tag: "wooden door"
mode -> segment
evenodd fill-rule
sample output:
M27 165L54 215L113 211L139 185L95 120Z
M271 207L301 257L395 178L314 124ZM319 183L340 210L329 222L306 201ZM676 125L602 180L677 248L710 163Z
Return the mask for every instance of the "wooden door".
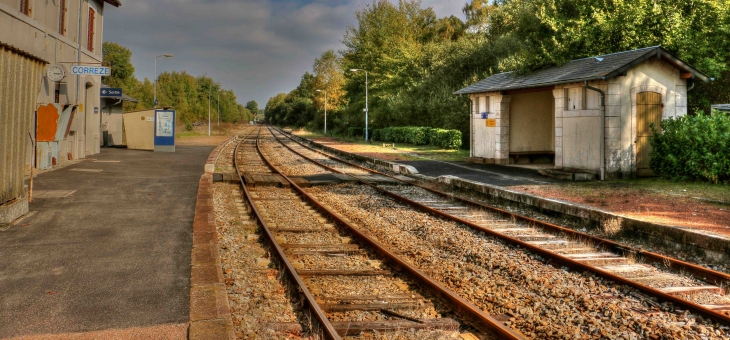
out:
M637 128L636 153L637 174L639 177L646 176L653 176L653 172L650 167L650 159L649 155L651 150L649 139L653 135L650 126L653 123L657 129L659 129L663 111L661 94L653 92L643 92L637 94L636 102Z

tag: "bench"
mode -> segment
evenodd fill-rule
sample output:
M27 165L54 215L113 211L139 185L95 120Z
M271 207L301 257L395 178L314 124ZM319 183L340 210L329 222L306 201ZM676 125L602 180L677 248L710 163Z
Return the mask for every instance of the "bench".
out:
M513 152L509 152L510 164L529 164L536 163L534 164L546 163L550 163L554 162L555 155L555 151L547 150L549 151L529 151ZM519 163L520 158L527 158L529 162L525 163ZM535 162L539 160L539 162ZM539 159L542 158L542 160Z
M389 144L385 143L383 143L383 147L386 148L388 147L395 148L395 144L393 143Z

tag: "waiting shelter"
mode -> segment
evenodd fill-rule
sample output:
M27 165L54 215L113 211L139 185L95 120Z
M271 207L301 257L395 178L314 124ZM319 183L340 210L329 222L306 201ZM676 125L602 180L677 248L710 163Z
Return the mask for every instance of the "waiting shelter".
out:
M687 95L697 81L707 82L712 80L696 69L659 46L640 49L574 60L564 65L553 67L522 75L511 72L497 74L458 91L454 94L470 96L472 104L471 115L471 156L485 163L508 164L539 162L546 163L548 168L592 174L610 178L652 175L649 163L651 124L659 126L660 120L687 115Z

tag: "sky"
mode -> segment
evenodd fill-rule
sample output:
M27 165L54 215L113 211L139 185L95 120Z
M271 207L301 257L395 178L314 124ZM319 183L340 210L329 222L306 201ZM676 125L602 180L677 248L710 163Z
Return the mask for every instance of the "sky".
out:
M258 0L123 0L120 9L107 5L104 9L104 40L118 43L130 49L133 54L132 61L136 69L135 77L154 79L155 57L162 54L174 54L173 58L157 58L157 72L185 71L195 76L206 74L220 83L223 88L234 90L241 105L253 99L263 108L270 97L293 90L299 84L302 74L312 71L313 60L329 49L337 51L342 48L341 42L348 24L355 24L355 11L371 1L359 0L310 0L306 1ZM464 19L461 9L468 0L423 0L423 7L433 7L439 17L454 15Z

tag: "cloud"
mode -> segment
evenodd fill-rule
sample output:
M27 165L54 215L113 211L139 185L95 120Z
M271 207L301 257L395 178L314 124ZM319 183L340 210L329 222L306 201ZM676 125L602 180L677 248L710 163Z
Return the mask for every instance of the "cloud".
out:
M242 103L254 98L263 106L269 98L281 92L288 92L297 86L304 72L310 71L315 58L328 49L339 50L346 26L355 22L354 13L365 0L324 0L302 1L270 0L126 0L120 8L106 6L104 15L104 40L118 43L132 50L137 78L154 78L154 59L156 55L170 53L176 56L172 59L158 59L157 71L185 71L194 75L207 74L222 83L223 87L233 89ZM433 6L439 16L459 14L464 4L459 1L446 1L426 0L424 6Z

